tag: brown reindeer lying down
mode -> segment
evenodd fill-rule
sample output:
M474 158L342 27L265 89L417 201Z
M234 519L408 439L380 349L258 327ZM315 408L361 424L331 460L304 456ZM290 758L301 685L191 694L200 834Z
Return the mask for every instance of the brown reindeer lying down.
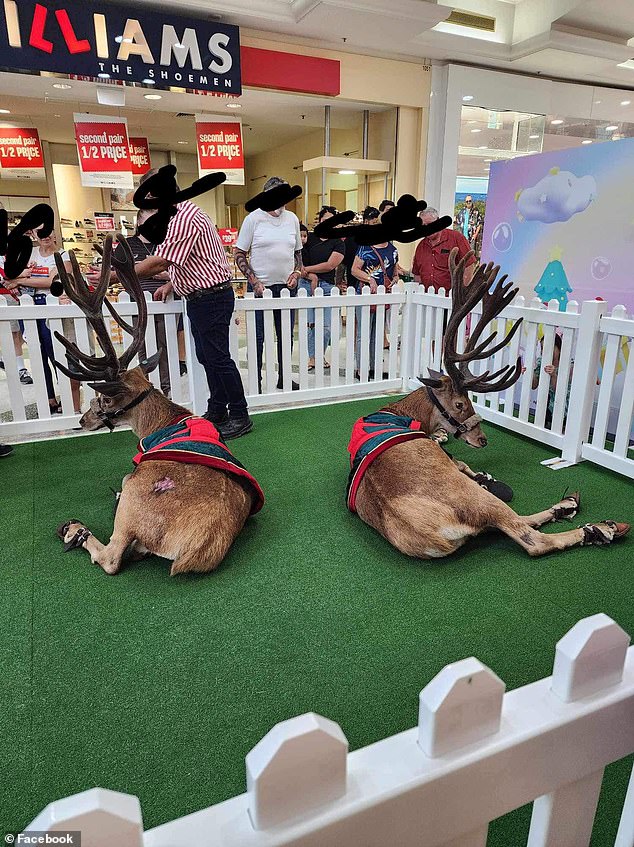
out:
M258 485L223 446L213 444L215 428L169 400L148 381L147 375L158 363L158 354L130 371L125 370L142 346L147 322L147 306L134 267L134 260L125 240L120 237L126 256L125 262L117 261L112 255L112 240L109 236L105 243L100 283L94 293L89 292L72 253L73 277L67 274L56 253L57 267L67 295L82 309L96 334L105 356L93 357L83 353L75 345L58 335L67 350L68 366L56 363L64 373L74 379L95 381L88 384L98 393L79 423L85 429L91 431L121 423L129 425L143 442L151 442L158 430L168 433L172 444L174 431L182 433L189 426L209 440L201 445L208 452L193 457L196 462L214 462L218 466L187 461L166 460L146 454L151 460L140 460L134 471L125 478L115 517L113 535L105 546L79 520L68 521L57 530L67 549L82 547L88 551L93 561L109 574L118 573L125 556L138 560L149 553L172 560L171 575L214 570L221 562L249 516L263 505ZM106 299L106 305L120 325L132 336L131 344L118 359L103 319L102 309L110 275L111 262L125 288L137 303L139 316L135 327L127 326Z
M576 492L540 513L523 517L477 483L477 476L466 464L453 461L435 440L424 435L443 429L479 449L487 443L467 392L501 391L511 386L521 375L521 360L492 375L473 376L468 370L468 362L488 357L506 344L519 327L519 320L501 343L490 348L493 335L480 342L485 327L518 293L502 278L491 292L499 268L480 266L469 286L463 284L464 259L456 265L456 249L451 256L453 306L444 339L443 357L447 375L435 374L421 381L426 385L376 414L357 421L349 449L355 458L349 484L348 506L399 550L408 555L424 559L443 557L455 552L468 538L496 528L509 536L533 556L586 544L606 545L628 533L629 525L608 520L557 534L542 534L537 528L549 522L573 518L579 510L580 496ZM462 354L456 351L457 329L479 300L483 301L482 316L474 329ZM367 437L365 458L358 446Z

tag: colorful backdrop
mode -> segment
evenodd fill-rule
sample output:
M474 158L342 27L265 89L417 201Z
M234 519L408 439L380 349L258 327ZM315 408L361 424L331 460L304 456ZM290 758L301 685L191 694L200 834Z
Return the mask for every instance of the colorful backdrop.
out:
M634 313L634 138L614 142L596 143L562 151L527 156L491 164L482 250L482 260L498 262L520 288L520 293L529 299L537 295L545 302L556 297L563 311L569 299L581 300L602 297L612 306L621 304Z

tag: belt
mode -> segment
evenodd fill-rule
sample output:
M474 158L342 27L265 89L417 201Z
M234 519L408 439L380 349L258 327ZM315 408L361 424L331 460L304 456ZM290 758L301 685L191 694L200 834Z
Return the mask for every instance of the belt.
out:
M213 295L232 288L232 279L227 280L204 289L198 289L188 294L183 295L186 300L189 301Z

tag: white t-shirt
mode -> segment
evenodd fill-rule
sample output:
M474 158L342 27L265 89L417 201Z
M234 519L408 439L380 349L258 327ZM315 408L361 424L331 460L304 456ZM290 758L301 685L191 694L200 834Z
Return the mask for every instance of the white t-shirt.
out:
M235 247L245 252L250 252L250 263L257 278L266 286L286 283L295 266L294 252L302 249L298 217L293 213L285 209L278 218L260 209L258 209L247 215L243 223Z
M40 280L48 277L51 270L56 270L54 253L49 256L42 256L38 247L34 246L32 250L30 261L31 266L31 278ZM24 280L26 284L22 287L22 291L32 296L36 293L45 294L48 292L44 289L37 289L28 286L28 280ZM71 261L67 251L61 251L61 257L64 262Z

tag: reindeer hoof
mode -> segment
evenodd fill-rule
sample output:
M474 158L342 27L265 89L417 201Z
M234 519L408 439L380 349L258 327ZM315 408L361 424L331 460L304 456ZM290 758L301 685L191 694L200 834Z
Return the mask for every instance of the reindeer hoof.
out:
M57 536L64 541L69 529L72 524L76 524L81 525L81 522L76 519L72 519L64 523L59 526L56 531Z
M630 525L626 523L618 523L610 520L606 520L598 524L587 524L582 527L584 538L581 546L592 545L600 546L609 544L616 540L621 538L628 533L630 529Z
M561 520L571 520L578 514L580 507L580 492L577 491L565 497L554 507L553 514L553 522Z
M64 553L82 546L85 542L92 534L83 524L75 520L71 520L60 526L57 531L58 536L64 541Z

